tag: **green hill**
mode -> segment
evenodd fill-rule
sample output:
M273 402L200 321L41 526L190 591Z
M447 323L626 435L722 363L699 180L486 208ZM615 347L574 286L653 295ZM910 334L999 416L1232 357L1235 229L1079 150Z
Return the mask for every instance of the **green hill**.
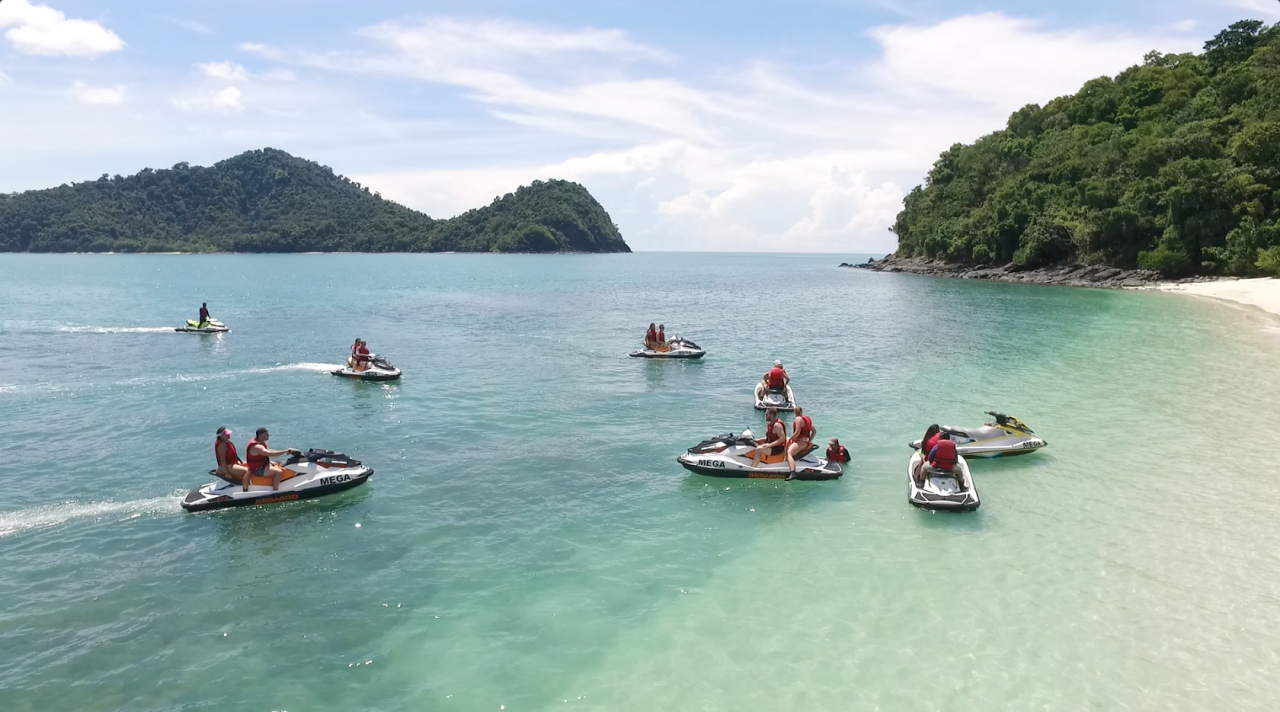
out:
M170 169L146 170L128 177L116 176L44 190L0 195L0 252L146 252L177 251L288 252L319 251L626 252L630 250L607 213L582 185L561 180L539 181L450 220L438 220L385 199L325 166L270 148L250 151L208 167L179 164Z
M924 256L974 264L1011 263L1027 268L1068 261L1154 269L1170 274L1233 274L1280 273L1280 29L1254 20L1235 23L1205 44L1203 54L1147 55L1142 65L1131 67L1114 78L1091 79L1078 93L1014 112L1003 130L944 152L929 173L925 184L909 193L894 226L900 257Z

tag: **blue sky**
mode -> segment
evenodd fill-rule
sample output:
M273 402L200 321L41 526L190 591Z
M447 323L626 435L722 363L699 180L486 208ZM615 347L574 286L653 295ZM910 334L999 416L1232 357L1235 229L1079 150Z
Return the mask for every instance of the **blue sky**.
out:
M918 184L940 150L999 128L1012 110L1073 91L1085 80L1136 64L1147 50L1189 51L1238 18L1280 21L1276 0L1189 0L1063 3L866 0L789 0L732 2L506 1L360 3L292 0L99 0L0 0L0 191L20 191L183 162L206 165L248 149L272 146L326 164L398 201L438 217L448 217L538 178L564 178L584 183L610 212L633 248L653 250L888 252L895 246L889 227L905 193Z

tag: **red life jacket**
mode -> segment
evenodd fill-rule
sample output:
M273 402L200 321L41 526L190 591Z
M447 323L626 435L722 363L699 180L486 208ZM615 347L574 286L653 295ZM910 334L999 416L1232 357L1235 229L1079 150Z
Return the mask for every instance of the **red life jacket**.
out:
M242 463L238 456L238 453L233 443L229 440L225 443L227 447L225 459L227 466ZM219 440L215 439L215 461L217 461L217 448Z
M811 440L814 432L811 418L806 415L799 415L793 423L793 433L792 442L796 442L803 441L807 442Z
M206 307L202 307L199 312L201 322L205 322L209 320L209 312Z
M775 433L775 428L781 427L780 438L785 441L786 437L786 427L782 420L779 419L770 424L767 430L765 442L768 443L773 442L779 438Z
M656 340L660 343L665 343L666 339L665 338L665 334L664 330L659 330L656 336Z
M253 452L254 445L262 444L265 449L266 445L259 442L255 439L250 440L246 450L247 458L246 465L251 470L255 470L266 467L270 464L270 460L269 456L259 454L255 455Z
M768 385L771 387L781 387L785 386L784 377L786 374L785 370L779 367L774 367L767 374Z
M958 453L955 442L951 440L943 440L939 439L931 452L929 460L931 465L937 469L946 470L952 470L957 464Z
M940 433L936 433L929 437L922 445L922 452L927 456L932 449L940 440Z
M834 462L848 462L849 456L846 448L842 445L834 445L828 447L827 454L827 459Z
M647 330L645 337L645 341L650 343L655 341L658 339L656 330L652 329Z

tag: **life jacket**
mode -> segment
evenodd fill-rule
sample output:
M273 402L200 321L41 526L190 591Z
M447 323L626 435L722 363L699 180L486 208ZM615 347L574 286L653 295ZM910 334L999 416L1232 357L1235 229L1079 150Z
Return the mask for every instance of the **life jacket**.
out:
M665 343L666 339L665 338L665 331L661 330L657 332L656 339L659 343Z
M799 415L793 423L793 433L792 442L806 441L807 442L811 440L814 433L811 417L804 415Z
M653 343L658 339L656 330L652 329L646 330L645 339L646 343Z
M768 443L778 439L775 435L775 428L781 426L781 439L785 441L786 437L786 425L779 419L770 424L767 430L766 435L765 442Z
M930 463L934 468L942 470L951 470L956 466L958 457L956 445L954 441L940 439L931 451Z
M786 374L785 370L779 367L774 367L768 372L767 377L769 387L779 388L785 386L784 378Z
M253 454L253 449L254 445L262 444L265 449L265 444L259 443L256 438L249 441L246 451L247 454L245 463L250 470L256 470L266 467L270 464L270 457L265 455L257 455Z
M842 444L830 446L827 451L827 459L831 461L844 463L849 461L849 455L847 449Z
M922 452L927 456L932 449L940 440L940 433L936 433L929 437L926 441L922 443Z
M199 317L201 322L205 322L209 321L209 312L206 307L202 307L199 312Z
M229 439L226 443L227 449L225 459L228 466L242 463L238 456L238 453L233 443ZM217 461L217 448L220 441L215 438L215 461Z

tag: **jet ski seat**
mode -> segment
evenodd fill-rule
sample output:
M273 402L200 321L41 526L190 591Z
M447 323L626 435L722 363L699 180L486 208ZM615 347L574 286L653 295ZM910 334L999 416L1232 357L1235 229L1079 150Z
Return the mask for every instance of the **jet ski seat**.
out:
M271 486L274 482L273 477L269 476L252 475L250 483L252 485ZM210 470L209 474L217 478L235 485L242 485L240 481L231 479L221 474L216 470ZM297 476L297 472L285 468L281 480L282 483Z

